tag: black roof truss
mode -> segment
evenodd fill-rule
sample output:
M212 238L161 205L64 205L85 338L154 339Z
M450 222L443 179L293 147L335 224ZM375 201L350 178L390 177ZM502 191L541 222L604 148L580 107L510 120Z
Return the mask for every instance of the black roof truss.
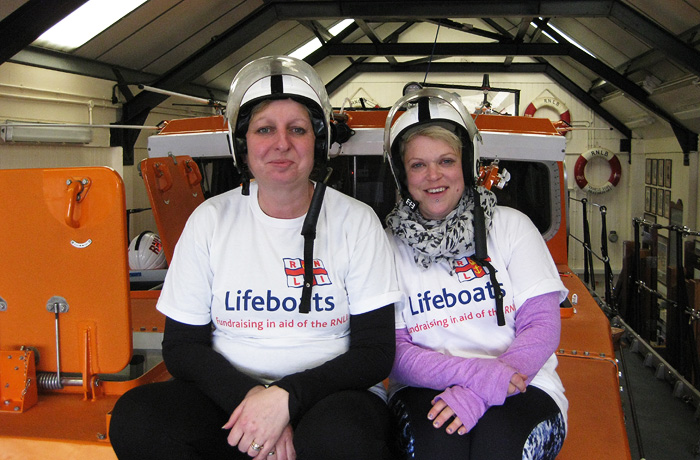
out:
M427 64L418 60L404 65L392 60L394 56L407 55L406 47L411 46L411 56L431 56L426 44L394 43L397 39L383 41L371 33L367 21L394 21L406 23L413 20L438 22L440 25L491 38L497 42L474 45L467 43L436 43L435 54L444 56L479 55L504 56L504 62L496 64L431 63L431 71L492 73L531 70L545 72L627 137L631 136L630 130L601 108L597 100L549 64L513 64L513 56L529 55L541 60L549 56L566 56L585 66L670 123L684 151L697 149L697 135L685 128L672 116L652 103L643 89L603 63L567 43L551 44L521 43L528 25L527 18L540 18L540 29L547 27L547 17L607 17L695 74L700 75L700 52L619 0L503 0L496 2L489 0L444 0L440 2L427 2L423 0L284 1L280 0L266 0L261 7L191 56L152 82L151 86L174 91L181 90L237 48L281 20L297 20L316 30L316 36L327 37L314 20L354 18L373 42L369 44L345 44L340 40L330 39L306 61L317 63L322 57L334 55L359 56L359 60L351 58L349 67L327 85L330 93L357 72L388 71L424 71ZM3 43L17 43L19 50L7 50L0 58L0 64L29 45L41 33L84 2L79 0L60 2L61 8L41 8L42 0L30 0L0 23L0 37L20 28L33 30ZM146 114L168 96L143 91L124 104L122 124L143 123ZM507 31L497 28L492 20L486 21L496 32L475 29L453 20L437 19L442 16L453 18L488 17L523 17L515 37L510 37ZM387 56L390 62L386 65L365 63L365 56Z

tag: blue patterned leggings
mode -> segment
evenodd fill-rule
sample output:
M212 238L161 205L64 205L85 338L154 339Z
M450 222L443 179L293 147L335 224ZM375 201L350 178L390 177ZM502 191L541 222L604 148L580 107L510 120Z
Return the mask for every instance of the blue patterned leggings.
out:
M564 419L556 403L544 391L530 385L525 393L509 397L503 405L491 407L470 432L462 436L456 434L448 435L443 428L435 429L427 418L427 414L431 407L431 400L442 391L417 388L404 388L395 394L390 402L395 418L402 459L429 460L435 459L448 460L546 460L555 459L563 444L566 433Z

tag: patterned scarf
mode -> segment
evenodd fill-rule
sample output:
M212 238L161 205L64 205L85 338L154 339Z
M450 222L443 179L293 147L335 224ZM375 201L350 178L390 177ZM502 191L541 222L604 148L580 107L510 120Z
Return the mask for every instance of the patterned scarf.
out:
M456 266L456 259L474 254L473 189L467 189L454 210L441 220L429 220L424 218L418 210L412 211L403 201L397 204L386 218L387 225L393 234L413 249L414 259L417 264L426 269L432 264L445 259L450 265L452 275ZM491 221L496 203L496 198L494 193L482 187L478 187L484 214L487 235L491 227Z

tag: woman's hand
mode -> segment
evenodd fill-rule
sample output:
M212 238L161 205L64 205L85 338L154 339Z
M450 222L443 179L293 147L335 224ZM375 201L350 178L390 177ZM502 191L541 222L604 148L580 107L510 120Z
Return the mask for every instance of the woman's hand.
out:
M228 421L222 428L231 430L228 436L228 443L233 446L238 446L239 451L246 453L257 460L262 460L268 458L268 454L274 451L283 432L290 422L288 407L288 393L279 387L273 386L266 388L258 385L249 391L244 399L234 411ZM291 442L291 429L288 434Z
M288 424L283 431L274 448L275 454L268 457L269 460L296 460L296 453L293 444L293 431L290 424Z
M460 435L466 434L469 430L456 415L453 409L442 399L432 400L433 406L428 414L428 419L433 420L433 427L440 428L453 417L452 422L447 425L446 430L447 434L452 434L456 432ZM527 376L520 373L515 373L511 378L508 388L508 395L511 395L518 391L523 394L526 390L526 385Z
M447 402L442 398L436 397L431 402L433 406L427 415L429 420L433 420L433 425L436 429L441 427L452 418L452 420L447 426L445 430L448 434L456 433L460 435L466 434L476 423L483 413L479 414L472 422L468 421L467 425L457 416L455 410L449 406ZM522 393L526 391L526 386L527 376L520 373L514 373L511 378L508 389L508 395L511 395L518 391ZM454 387L454 390L470 391L460 387ZM485 411L487 407L482 408Z
M511 378L508 387L508 396L513 395L517 391L523 394L526 390L527 384L526 382L528 378L527 376L521 373L515 373Z
M437 400L437 402L434 398L432 402L433 406L428 414L428 419L433 421L433 426L437 429L442 427L450 418L454 417L453 421L446 427L446 431L448 434L452 434L456 432L460 435L466 434L468 430L462 423L453 410L448 406L446 402L441 399Z

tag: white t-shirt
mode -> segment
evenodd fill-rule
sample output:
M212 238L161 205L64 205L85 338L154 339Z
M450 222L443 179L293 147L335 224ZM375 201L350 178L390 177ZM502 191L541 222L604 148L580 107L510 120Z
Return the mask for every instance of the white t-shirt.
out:
M425 270L415 263L412 249L389 233L396 260L400 288L403 292L403 298L396 306L396 329L407 328L414 344L449 355L470 358L494 358L505 352L515 337L515 313L528 298L559 291L560 301L564 300L568 292L563 284L543 238L529 218L515 209L496 206L487 240L487 252L503 292L506 326L497 325L495 294L489 275L465 256L460 267L450 276L450 265L444 261ZM565 417L568 405L561 382L556 372L557 359L554 353L530 383L549 394L558 405Z
M157 307L162 313L179 322L194 325L214 324L213 347L242 372L267 383L296 372L315 367L347 351L349 344L349 316L365 313L396 302L400 297L396 282L394 264L387 238L378 219L370 207L331 188L326 190L318 222L314 250L315 284L312 291L310 314L298 313L303 281L303 239L301 229L305 216L292 219L274 219L262 212L257 199L258 185L252 182L249 196L243 196L239 188L207 200L196 209L190 217L177 244Z

